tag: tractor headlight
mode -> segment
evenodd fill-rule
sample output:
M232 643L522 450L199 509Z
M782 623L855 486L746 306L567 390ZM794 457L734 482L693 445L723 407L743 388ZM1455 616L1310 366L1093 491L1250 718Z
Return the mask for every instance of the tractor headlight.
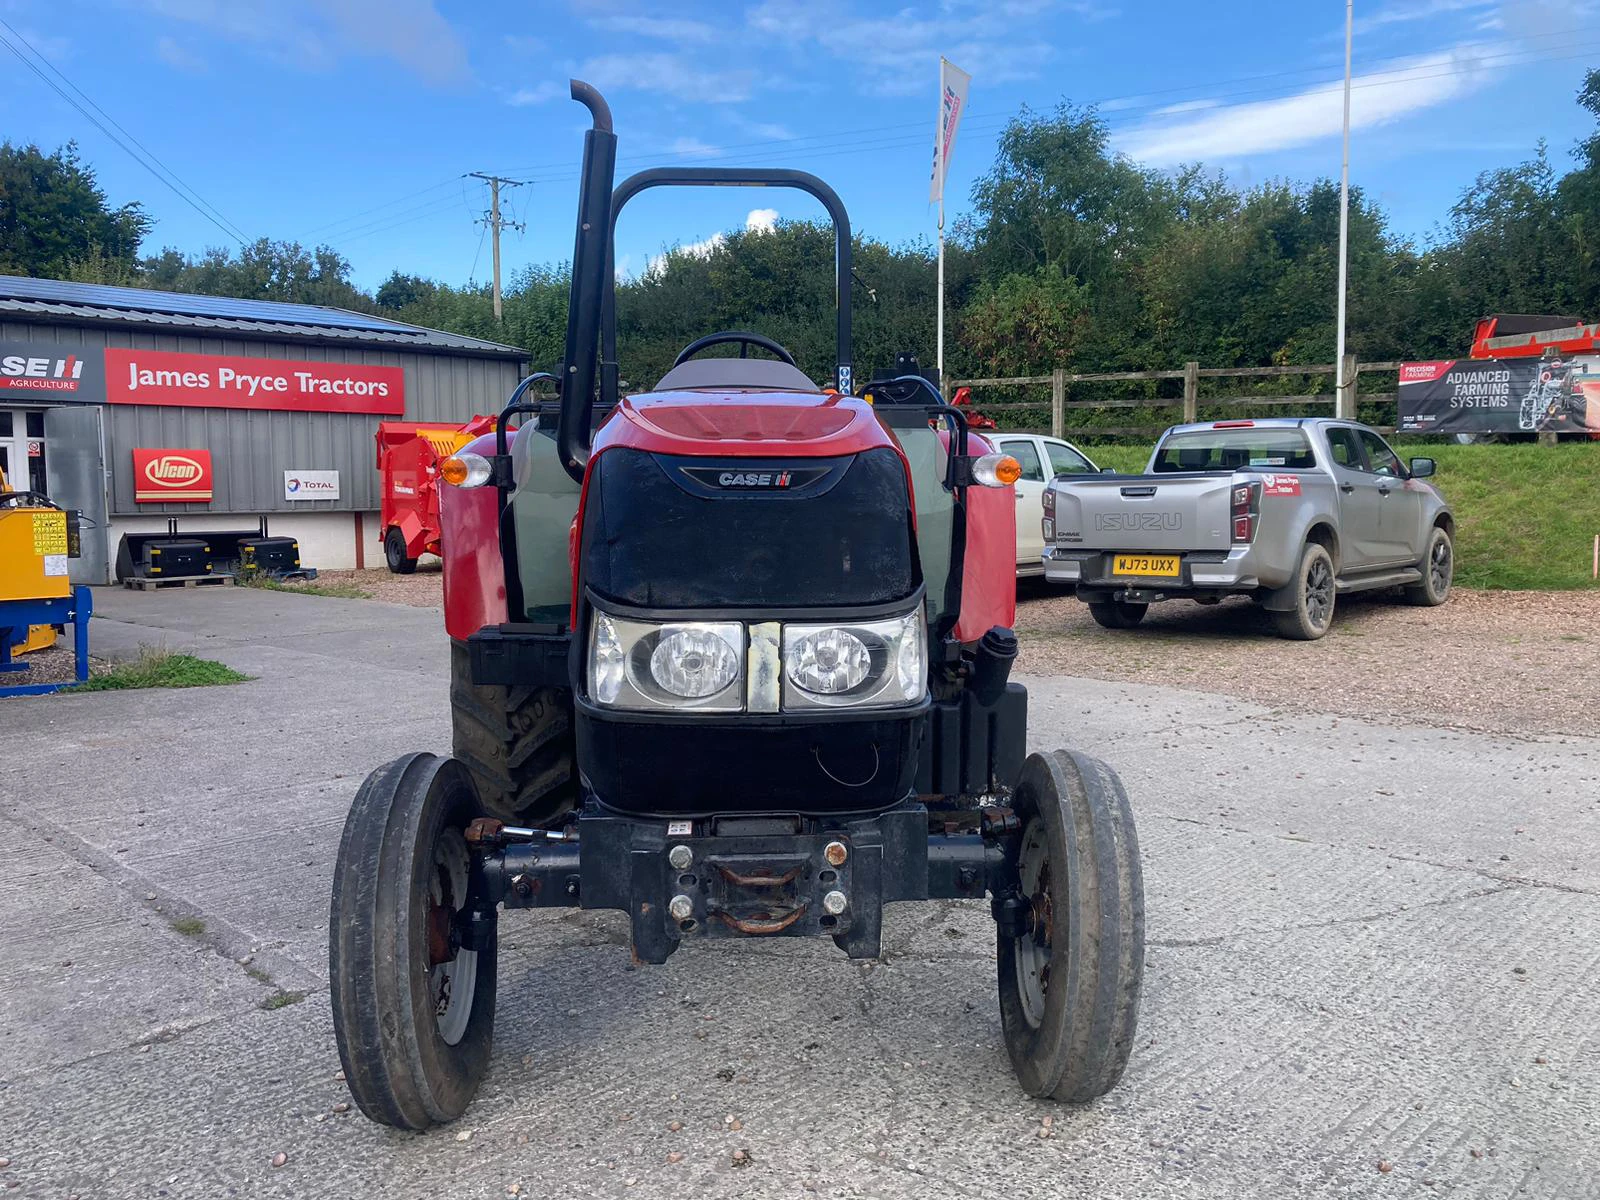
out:
M597 611L591 628L588 679L590 697L599 704L621 708L650 710L671 709L736 712L744 707L745 634L741 624L726 622L685 622L661 624L631 621Z
M897 706L921 700L926 690L924 651L925 633L921 607L906 615L885 620L838 624L786 624L783 630L784 710L824 707L862 707Z

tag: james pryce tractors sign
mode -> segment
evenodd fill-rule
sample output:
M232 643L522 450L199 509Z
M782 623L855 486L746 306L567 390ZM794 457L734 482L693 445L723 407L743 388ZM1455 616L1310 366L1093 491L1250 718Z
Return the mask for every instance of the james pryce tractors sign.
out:
M273 360L217 355L116 348L105 349L105 392L108 403L172 406L382 414L399 414L404 412L404 371L397 367Z

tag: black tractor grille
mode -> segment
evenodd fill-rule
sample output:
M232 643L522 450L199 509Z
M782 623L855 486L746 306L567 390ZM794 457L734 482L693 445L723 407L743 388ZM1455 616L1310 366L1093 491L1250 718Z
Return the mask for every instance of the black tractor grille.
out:
M620 447L602 454L592 466L582 531L584 583L598 595L625 605L659 609L778 608L869 605L908 598L919 584L904 466L892 449L877 449L842 458L763 460L674 457Z

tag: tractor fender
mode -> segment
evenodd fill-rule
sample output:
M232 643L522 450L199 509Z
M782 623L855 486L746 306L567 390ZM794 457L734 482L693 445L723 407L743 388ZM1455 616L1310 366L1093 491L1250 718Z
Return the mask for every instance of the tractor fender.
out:
M491 486L460 488L446 484L439 487L440 549L443 565L443 591L446 628L451 638L463 640L483 627L504 623L507 619L505 579L498 530L498 490ZM495 452L495 435L485 433L458 450L492 458Z

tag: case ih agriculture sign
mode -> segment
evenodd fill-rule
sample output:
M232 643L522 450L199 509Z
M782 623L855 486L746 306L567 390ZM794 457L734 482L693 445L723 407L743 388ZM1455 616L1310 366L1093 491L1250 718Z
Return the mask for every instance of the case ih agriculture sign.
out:
M1572 358L1451 360L1402 364L1399 377L1398 396L1399 429L1404 432L1449 433L1502 433L1581 432L1600 429L1600 359Z
M202 449L137 449L132 450L136 503L210 502L213 497L213 478L210 451Z
M404 413L404 371L398 367L275 360L204 354L109 348L105 350L106 398L109 403L171 406L381 414Z
M0 342L0 400L9 399L20 402L60 403L70 401L100 401L103 397L103 371L99 351L95 348L27 342Z

